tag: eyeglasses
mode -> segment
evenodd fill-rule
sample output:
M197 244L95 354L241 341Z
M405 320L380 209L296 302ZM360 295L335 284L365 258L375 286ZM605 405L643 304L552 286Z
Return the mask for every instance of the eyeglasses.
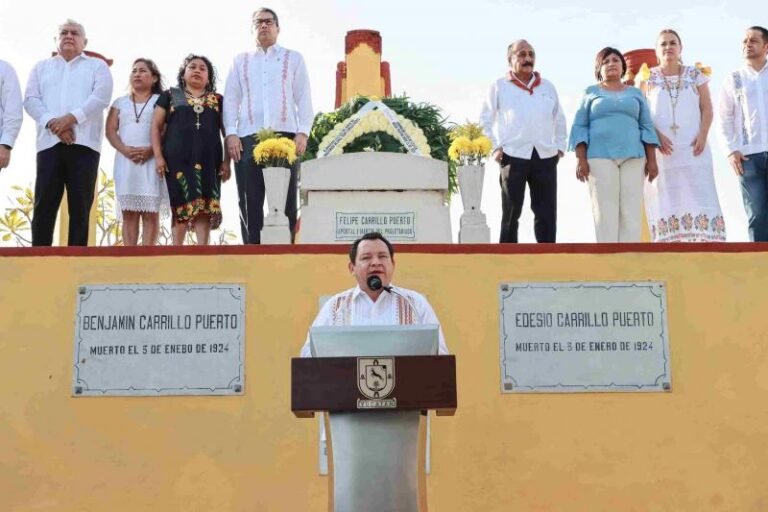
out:
M260 19L257 18L253 20L253 26L258 28L259 26L263 25L269 27L273 26L275 24L275 20L274 18L270 18Z

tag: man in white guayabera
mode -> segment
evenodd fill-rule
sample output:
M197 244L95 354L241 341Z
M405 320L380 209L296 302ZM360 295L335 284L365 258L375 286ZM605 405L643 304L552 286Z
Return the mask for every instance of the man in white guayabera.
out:
M311 326L350 326L440 324L433 309L425 297L417 292L393 285L392 280L395 268L394 251L392 244L381 234L375 232L366 234L352 244L349 253L348 269L357 282L357 286L332 296L323 307ZM441 327L439 333L439 354L445 356L448 352ZM301 357L311 357L309 333L301 352Z
M740 180L743 200L748 219L750 240L756 242L768 242L768 29L754 25L746 31L742 45L745 62L744 66L730 74L726 79L721 92L719 110L721 135L731 165Z
M518 225L524 201L526 185L530 188L531 208L534 214L534 230L537 243L556 243L557 202L557 164L566 149L566 122L556 91L553 85L534 70L536 54L532 46L525 40L520 39L509 45L507 53L509 68L506 74L491 85L489 93L483 106L480 119L485 135L490 138L495 148L493 157L500 165L500 183L502 195L502 216L500 234L500 243L518 243Z
M278 16L272 9L261 7L252 14L253 29L256 36L256 50L236 55L226 78L223 113L227 150L234 161L239 203L242 236L244 244L259 244L264 220L263 212L265 195L263 168L255 163L252 153L257 142L255 137L258 131L267 128L294 140L298 156L304 153L313 121L310 85L305 63L301 53L277 45L280 26ZM298 161L292 166L285 209L292 237L295 233L297 217L297 190L300 165Z
M32 243L36 246L51 246L57 213L66 187L69 217L68 245L83 246L88 244L89 216L94 196L104 129L104 111L110 104L113 87L113 81L107 65L102 59L85 55L84 50L88 42L83 25L68 19L59 28L57 54L36 64L31 72L26 88L24 105L27 112L37 123L37 165L34 212L32 222Z

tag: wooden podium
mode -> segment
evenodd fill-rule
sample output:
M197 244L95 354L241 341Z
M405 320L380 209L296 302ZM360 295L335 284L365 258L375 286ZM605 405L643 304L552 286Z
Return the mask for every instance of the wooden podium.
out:
M434 409L439 416L453 415L457 406L456 381L456 361L454 356L364 356L356 357L292 358L292 411L299 418L313 417L315 412L329 412L328 433L332 480L332 508L335 512L380 511L416 512L421 511L419 495L419 418L421 413Z

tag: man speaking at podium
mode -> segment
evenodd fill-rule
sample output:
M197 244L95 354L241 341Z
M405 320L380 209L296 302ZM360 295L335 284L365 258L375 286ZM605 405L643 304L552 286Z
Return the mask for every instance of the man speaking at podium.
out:
M391 285L395 268L394 251L392 244L378 231L364 235L354 242L350 248L348 268L357 281L357 286L337 294L330 298L321 309L312 326L352 326L440 324L433 309L424 296L414 291ZM439 355L448 355L448 352L441 327L439 333ZM309 333L301 352L301 357L311 357Z

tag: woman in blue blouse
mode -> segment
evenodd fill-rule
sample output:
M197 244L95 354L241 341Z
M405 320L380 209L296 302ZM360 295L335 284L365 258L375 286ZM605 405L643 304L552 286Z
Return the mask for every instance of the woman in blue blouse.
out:
M581 182L588 182L592 203L597 242L639 242L641 237L643 181L645 175L651 182L658 174L655 152L659 142L644 96L639 89L623 84L621 80L627 68L623 55L615 48L606 47L597 54L595 62L595 74L598 84L588 87L580 107L576 114L570 134L569 149L575 150L578 161L576 175Z

